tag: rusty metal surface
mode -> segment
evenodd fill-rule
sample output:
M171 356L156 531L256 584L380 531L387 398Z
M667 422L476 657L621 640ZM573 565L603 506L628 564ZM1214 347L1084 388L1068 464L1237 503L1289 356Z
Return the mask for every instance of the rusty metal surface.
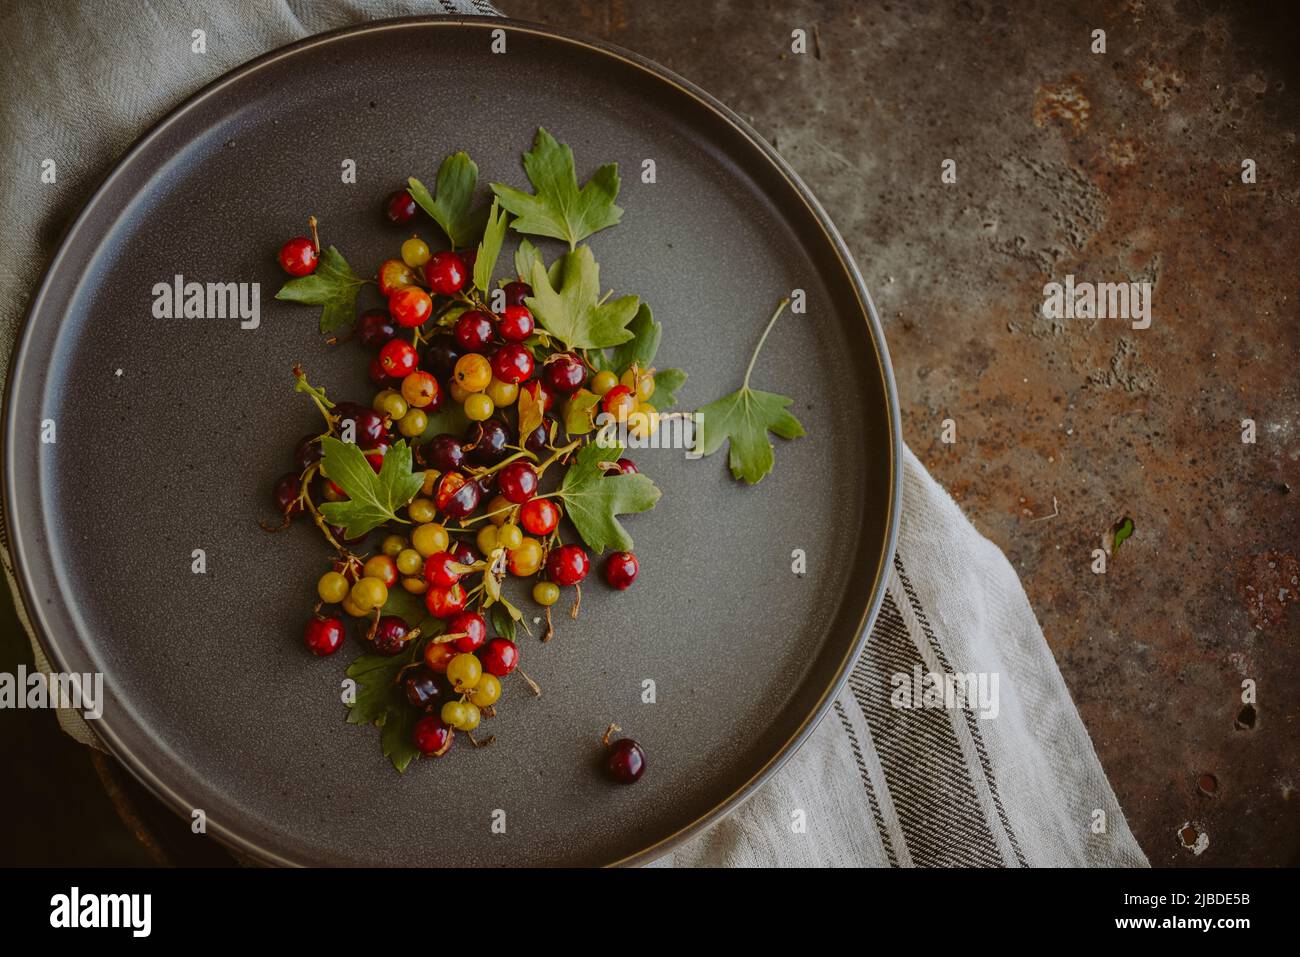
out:
M1153 864L1272 865L1300 863L1300 735L1296 691L1300 668L1299 376L1300 172L1296 17L1286 6L1157 2L728 3L502 0L510 16L571 25L654 58L719 96L778 146L820 197L852 247L885 321L902 399L905 440L1016 567L1132 828ZM1137 331L1124 319L1048 320L1041 315L1044 284L1070 274L1082 282L1153 282L1152 326ZM1122 515L1137 527L1100 576L1092 572L1092 552ZM1241 715L1244 679L1259 688L1254 713ZM809 52L789 52L795 28L808 30ZM1255 160L1258 182L1242 183L1242 160ZM1255 420L1256 443L1242 443L1242 419ZM941 182L943 160L955 160L956 183ZM1106 32L1106 53L1091 52L1094 29ZM941 441L944 419L954 420L956 443ZM1203 834L1209 842L1199 854L1184 846Z

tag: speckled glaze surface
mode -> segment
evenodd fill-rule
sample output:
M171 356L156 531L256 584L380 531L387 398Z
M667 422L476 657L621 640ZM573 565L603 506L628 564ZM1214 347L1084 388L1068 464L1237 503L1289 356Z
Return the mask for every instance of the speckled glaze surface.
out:
M26 601L56 668L105 672L106 706L97 730L129 768L181 813L204 809L210 832L270 864L586 865L648 861L742 800L811 730L864 639L897 521L898 423L884 342L860 279L824 214L784 165L726 110L680 80L626 52L520 22L470 19L391 22L314 38L243 67L182 106L133 148L74 225L33 304L10 381L5 427L5 515ZM326 548L309 529L266 536L268 489L316 413L290 390L295 361L338 397L367 398L371 391L356 347L326 348L315 333L313 311L273 301L281 280L273 251L311 212L359 271L392 254L403 234L380 221L378 200L411 174L430 181L446 152L467 149L488 181L526 182L518 159L540 124L574 147L581 179L602 161L620 162L624 223L591 239L606 285L645 297L666 329L658 361L690 372L679 405L692 409L736 388L772 304L796 286L808 292L808 312L778 322L755 371L754 385L792 395L809 436L778 444L776 471L755 488L732 482L723 455L689 462L680 451L643 451L635 456L664 492L655 510L629 519L643 573L628 593L587 588L580 616L546 646L524 638L523 663L544 694L509 681L490 749L461 748L399 776L380 752L377 730L345 725L339 685L356 645L323 662L304 653L299 636ZM233 320L154 320L151 287L179 274L193 280L261 283L261 327L242 331ZM649 770L636 787L614 787L598 773L600 732L613 720L645 746ZM392 92L437 84L441 93L427 109ZM508 53L491 54L489 30L507 30ZM657 183L645 185L637 174L644 158L656 160ZM358 183L341 183L340 163L355 158ZM57 442L41 444L40 420L56 421ZM807 550L807 574L792 573L792 550ZM207 574L190 571L195 548L206 550ZM491 832L495 810L505 810L506 833ZM656 703L642 703L644 680L655 681Z

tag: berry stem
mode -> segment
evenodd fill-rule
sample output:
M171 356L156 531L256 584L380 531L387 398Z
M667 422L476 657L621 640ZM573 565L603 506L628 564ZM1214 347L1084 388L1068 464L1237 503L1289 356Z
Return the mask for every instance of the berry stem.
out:
M315 216L311 215L308 220L309 227L311 231L313 246L319 256L321 248L318 233L318 222Z
M789 298L782 298L767 325L752 355L744 377L743 388L748 389L752 372L758 356L768 336L776 321L789 303Z

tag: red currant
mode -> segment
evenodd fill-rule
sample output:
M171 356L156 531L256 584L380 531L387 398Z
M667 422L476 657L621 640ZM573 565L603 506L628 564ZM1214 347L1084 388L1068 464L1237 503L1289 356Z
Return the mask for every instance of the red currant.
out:
M304 640L307 647L312 653L318 656L326 656L335 652L342 645L345 633L343 624L338 618L326 618L314 617L308 621L304 634Z
M464 636L455 640L457 650L464 653L473 653L487 641L487 628L486 623L482 616L475 612L462 612L451 619L447 625L447 633L464 633Z
M620 783L629 784L635 783L644 773L646 762L644 751L633 739L621 738L611 742L606 761L606 768L611 777Z
M403 225L411 221L416 214L417 204L410 194L403 189L389 194L384 203L384 214L388 221L396 225Z
M582 582L588 574L590 562L586 552L577 544L568 544L552 550L547 557L546 568L548 578L562 586L576 585Z
M449 472L440 479L435 495L435 503L437 508L453 518L465 519L478 508L482 494L482 490L478 483L470 481L460 472Z
M423 711L430 710L438 701L442 693L442 689L433 671L427 668L417 668L405 676L402 681L407 698L411 705Z
M626 551L619 551L611 554L606 561L605 568L605 578L610 586L619 590L623 590L629 587L637 577L639 565L634 553Z
M559 509L551 500L533 498L524 503L520 511L520 522L529 533L536 536L547 535L557 527L560 515Z
M428 293L416 286L407 286L396 291L389 299L389 310L399 325L409 328L422 325L432 314L432 301Z
M413 742L418 750L425 756L440 757L450 749L454 740L454 731L442 721L439 716L430 714L420 719L413 729Z
M447 552L438 552L426 558L424 568L425 581L432 587L448 587L457 583L460 576L458 572L450 566L456 563L455 557Z
M449 618L464 610L467 599L466 593L463 587L458 583L448 587L434 586L429 588L425 596L427 609L432 616L442 619Z
M377 350L397 335L398 327L388 311L380 309L371 309L364 313L359 320L357 328L357 339L363 347L372 351Z
M373 650L379 655L392 657L402 651L408 636L410 629L405 620L396 615L388 615L380 618L377 625L373 642Z
M618 419L625 419L634 406L636 399L630 388L622 385L618 385L612 388L602 397L601 406L604 412Z
M304 506L298 500L301 490L301 480L298 473L286 473L277 480L273 488L273 500L276 507L282 514L290 517L301 512Z
M425 354L425 364L433 374L441 379L448 379L453 373L456 362L462 354L457 341L452 334L445 334L434 335L427 348Z
M519 651L516 644L504 638L497 637L489 640L479 653L479 657L484 671L497 677L501 677L513 671L517 666L519 659Z
M388 424L386 418L379 412L356 403L340 402L335 405L334 412L339 418L340 429L346 428L346 423L352 423L353 439L356 445L365 450L373 450L388 444ZM398 339L388 345L404 344Z
M493 325L489 316L480 310L471 310L461 315L455 324L454 333L457 342L465 352L477 352L483 350L491 339L494 331Z
M535 328L535 321L530 311L522 305L507 305L498 323L498 332L503 339L510 342L522 342L532 334Z
M281 248L278 254L278 260L282 269L291 276L300 277L308 275L314 271L318 263L319 253L312 241L304 237L297 237L286 242Z
M506 284L503 288L506 306L523 306L525 299L533 295L532 287L528 283L521 281L513 281Z
M467 269L461 256L454 252L442 251L433 254L424 267L426 282L434 292L444 295L451 295L457 292L464 286L467 276Z
M389 387L401 381L387 374L379 357L372 358L368 367L368 376L371 382L378 386Z
M481 422L473 423L467 431L464 448L467 456L472 464L488 467L496 464L508 456L509 436L502 422L494 417Z
M459 439L446 433L435 436L426 446L425 459L432 467L442 472L451 472L457 470L462 466L465 456L463 445Z
M498 483L501 495L513 504L521 504L528 501L536 494L538 486L538 476L533 466L526 461L516 460L504 466L498 474Z
M403 339L394 339L384 345L380 351L379 358L380 365L386 375L395 378L402 378L414 371L418 365L418 355L413 345Z
M524 346L518 343L508 343L496 351L491 360L492 371L496 378L503 382L514 384L521 383L532 375L534 368L534 360L531 352Z
M586 379L586 368L581 358L573 353L557 353L547 360L544 370L546 384L552 391L566 396L571 395L581 388Z

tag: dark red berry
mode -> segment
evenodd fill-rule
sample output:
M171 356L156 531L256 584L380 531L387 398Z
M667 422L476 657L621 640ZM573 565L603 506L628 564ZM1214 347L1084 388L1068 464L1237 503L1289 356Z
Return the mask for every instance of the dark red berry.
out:
M282 269L291 276L300 277L305 276L313 272L317 265L319 257L318 251L312 241L304 237L297 237L286 242L279 251L278 260Z
M617 462L610 464L610 467L605 470L605 475L632 474L638 474L639 471L635 464L628 458L624 457L617 460Z
M403 679L403 684L406 696L411 705L422 710L428 710L436 704L441 696L442 690L436 674L427 668L421 667L408 672Z
M429 442L424 453L426 462L433 468L445 473L458 470L464 462L465 454L461 440L452 435L444 433L436 436Z
M518 343L507 343L495 352L491 360L491 364L494 376L502 382L517 384L529 378L533 374L534 362L532 354L526 347Z
M538 486L537 472L529 462L517 460L504 466L498 474L498 483L501 494L512 504L521 504L526 502L536 494Z
M549 441L551 421L544 419L523 441L524 448L533 453L540 455Z
M606 767L611 777L620 783L629 784L635 783L644 773L646 761L644 752L637 742L629 738L621 738L611 742L606 759Z
M403 189L390 194L384 201L384 214L388 221L396 225L403 225L411 221L417 213L417 204L410 194Z
M479 352L485 348L493 336L494 328L490 317L482 310L470 310L461 315L454 326L455 340L465 352Z
M478 508L482 495L482 490L477 482L470 481L460 472L451 472L441 476L435 495L435 505L450 517L460 519L466 518Z
M372 309L367 311L360 317L357 327L357 337L360 344L369 351L376 351L397 335L398 325L386 309Z
M639 565L634 553L627 551L619 551L611 554L606 561L605 568L605 577L608 584L615 589L623 590L629 587L637 577Z
M472 464L489 468L508 456L509 435L504 425L499 419L490 418L482 422L472 423L466 433L464 447L466 456Z
M308 649L317 656L326 656L334 653L343 644L345 633L343 624L338 618L326 618L314 617L307 622L304 634L304 640Z
M300 474L322 458L322 448L317 435L313 434L308 434L301 439L295 449L294 458L294 463Z
M467 270L463 258L454 252L441 251L433 254L424 267L426 282L434 292L444 295L452 295L464 286L467 276Z
M402 339L393 339L382 347L378 358L383 371L389 376L399 379L403 378L418 367L418 355L413 345Z
M586 367L581 358L572 353L558 353L548 358L544 367L544 375L547 386L556 393L563 395L571 395L581 388L586 379Z
M464 633L464 636L455 640L456 649L463 653L472 653L482 646L487 640L487 625L482 616L475 612L463 612L450 619L447 626L447 634Z
M522 342L532 334L535 328L535 321L530 311L522 305L507 305L498 323L497 330L502 339L511 342Z
M291 517L301 512L305 506L298 500L301 490L301 479L298 473L286 473L277 480L273 487L273 501L277 510L287 517Z
M471 547L466 542L453 545L451 553L456 562L466 565L471 565L476 561L476 557Z
M528 283L516 280L508 283L503 287L507 307L523 306L525 298L533 296L533 289Z
M424 366L437 377L441 379L448 379L453 373L456 362L460 357L462 353L456 340L452 335L444 333L433 337L426 350L425 355Z
M427 715L417 722L412 733L413 744L424 756L441 757L450 749L454 740L454 731L442 721L438 715Z
M382 387L393 387L400 384L400 379L390 376L386 371L379 357L372 358L368 367L368 376L371 382Z
M393 656L402 651L410 629L405 620L396 615L388 615L380 618L377 625L373 642L373 650L378 654L384 656Z
M547 578L562 586L581 584L588 574L590 562L586 552L577 544L568 544L552 550L548 555L546 563Z
M335 405L333 412L339 417L339 426L341 431L346 431L348 422L352 423L351 428L354 443L364 450L373 450L387 443L387 422L384 415L374 410L355 403L343 402Z
M559 509L551 500L534 498L524 503L520 511L520 522L531 535L540 536L547 535L557 527L560 515Z
M479 658L485 671L497 677L501 677L513 671L517 666L519 659L519 651L516 644L504 638L497 637L489 640L479 653Z

